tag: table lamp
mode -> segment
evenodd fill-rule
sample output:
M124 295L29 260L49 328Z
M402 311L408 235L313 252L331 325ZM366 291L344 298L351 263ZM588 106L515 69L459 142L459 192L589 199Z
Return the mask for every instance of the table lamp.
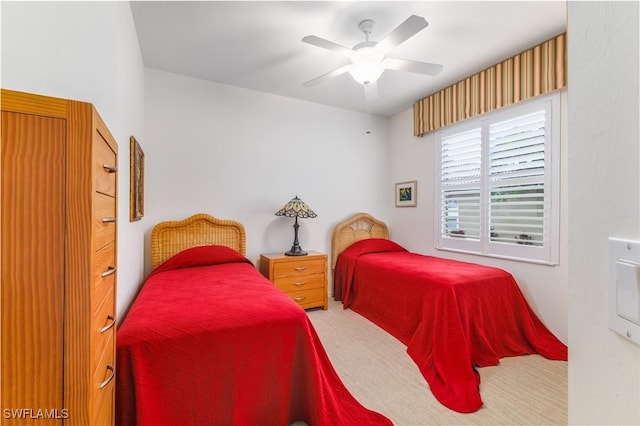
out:
M296 196L291 200L281 209L274 214L277 216L295 217L294 228L294 241L290 250L284 253L288 256L302 256L307 255L307 252L303 251L298 240L298 217L303 218L314 218L318 216L301 200Z

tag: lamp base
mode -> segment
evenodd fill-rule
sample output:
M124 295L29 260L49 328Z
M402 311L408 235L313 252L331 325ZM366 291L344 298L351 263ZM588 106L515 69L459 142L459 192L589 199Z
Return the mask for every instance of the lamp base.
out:
M284 253L287 256L304 256L308 254L307 252L303 251L299 245L293 245L290 250Z

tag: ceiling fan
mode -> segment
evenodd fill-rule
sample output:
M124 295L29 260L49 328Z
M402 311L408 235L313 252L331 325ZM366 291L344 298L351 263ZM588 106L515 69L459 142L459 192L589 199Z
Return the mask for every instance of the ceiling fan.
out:
M365 36L365 41L357 44L351 49L314 35L304 37L301 41L350 57L351 63L338 68L302 84L307 87L313 86L331 78L341 75L347 72L359 83L363 85L366 99L371 100L378 97L377 80L386 69L404 71L433 76L437 75L442 69L442 65L388 57L387 54L394 48L428 26L427 22L423 17L412 15L397 27L380 42L370 41L369 37L375 25L373 20L367 19L360 22L358 26Z

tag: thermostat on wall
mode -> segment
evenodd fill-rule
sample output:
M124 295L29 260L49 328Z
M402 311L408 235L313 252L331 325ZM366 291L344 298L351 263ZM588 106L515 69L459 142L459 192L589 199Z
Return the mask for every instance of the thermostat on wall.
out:
M615 332L639 345L640 345L640 242L611 238L609 238L609 328Z

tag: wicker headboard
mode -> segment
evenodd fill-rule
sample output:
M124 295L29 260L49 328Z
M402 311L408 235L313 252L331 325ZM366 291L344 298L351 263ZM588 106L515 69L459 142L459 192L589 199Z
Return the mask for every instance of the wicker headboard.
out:
M334 228L332 235L332 245L331 250L332 260L332 271L335 267L338 256L341 252L355 242L369 238L380 238L389 239L389 230L386 224L366 213L358 213L337 224Z
M187 248L206 245L223 245L234 249L244 256L246 255L246 233L243 225L235 221L218 219L210 215L201 213L179 221L171 221L161 222L154 226L151 233L151 263L154 268L170 257Z

